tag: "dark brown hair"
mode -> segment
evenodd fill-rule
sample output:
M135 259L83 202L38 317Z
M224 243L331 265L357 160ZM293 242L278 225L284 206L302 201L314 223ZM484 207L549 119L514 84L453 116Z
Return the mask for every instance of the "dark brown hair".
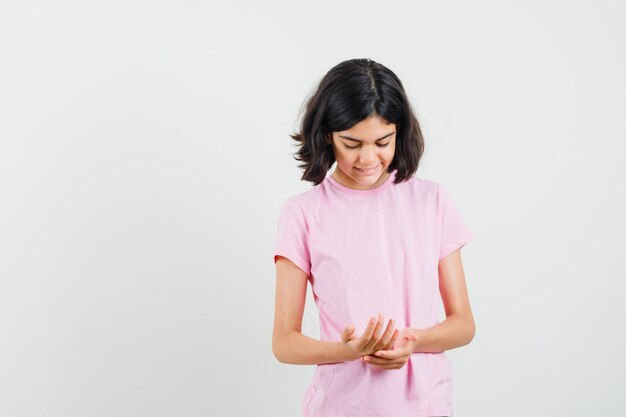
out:
M300 180L310 181L317 185L322 182L335 160L330 136L333 132L346 130L373 114L377 114L385 121L396 124L397 129L395 153L392 162L388 168L388 172L397 171L394 183L399 183L414 176L424 151L424 142L419 124L400 80L391 70L372 60L364 58L344 61L334 67L322 78L313 94L305 103L305 109L299 133L290 135L298 144L299 148L293 158L304 163L298 165L305 170Z

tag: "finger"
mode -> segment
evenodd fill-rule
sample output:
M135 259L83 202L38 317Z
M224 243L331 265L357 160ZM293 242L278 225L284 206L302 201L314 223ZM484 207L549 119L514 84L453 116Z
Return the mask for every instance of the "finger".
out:
M341 333L341 338L343 342L347 342L349 339L349 338L354 331L354 327L351 325L350 325L343 329L343 330Z
M397 329L396 329L393 334L392 337L385 347L384 346L383 350L394 350L395 346L395 343L397 339L399 334L399 330Z
M391 320L390 320L383 334L378 340L376 344L371 348L371 351L375 351L380 350L385 348L389 340L393 335L394 329L394 323L393 319Z
M353 324L350 325L344 329L341 335L344 342L348 342L351 338L354 333L355 329L356 330Z
M377 368L385 370L392 369L392 365L393 366L395 365L388 364L384 364L371 362L367 362L367 365L376 367Z
M380 350L375 352L374 354L375 356L390 359L396 359L400 357L409 355L412 352L410 352L406 349L399 349L395 350Z
M395 369L403 362L400 360L392 360L379 358L372 356L365 356L363 361L368 364L379 367L385 369Z
M370 317L368 324L366 328L361 336L361 341L360 345L362 349L367 345L374 332L375 328L377 322L375 317Z
M392 318L388 323L387 327L379 342L375 347L374 350L387 349L387 346L395 333L394 326L395 326L395 322Z
M381 358L392 359L396 357L398 351L392 350L379 350L375 352L374 351L374 355Z
M377 343L380 339L383 332L384 320L384 313L379 313L377 319L377 323L374 334L372 340L376 342Z
M372 355L367 355L363 357L363 360L368 363L377 364L386 364L390 363L390 359L383 358Z
M373 350L374 347L378 342L380 338L380 334L382 333L382 329L383 323L382 318L380 312L379 314L376 323L374 327L374 331L372 333L368 342L365 346L366 351L367 350Z

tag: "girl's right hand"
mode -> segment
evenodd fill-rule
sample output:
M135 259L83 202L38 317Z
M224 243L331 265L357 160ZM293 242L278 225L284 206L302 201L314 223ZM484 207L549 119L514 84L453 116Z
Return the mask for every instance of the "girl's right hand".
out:
M378 318L371 317L365 330L359 338L354 335L354 326L350 325L343 330L341 334L342 341L354 355L354 359L358 359L364 356L370 355L379 350L392 350L398 335L398 331L394 329L395 324L394 319L390 320L384 333L382 329L384 322L384 314L379 313Z

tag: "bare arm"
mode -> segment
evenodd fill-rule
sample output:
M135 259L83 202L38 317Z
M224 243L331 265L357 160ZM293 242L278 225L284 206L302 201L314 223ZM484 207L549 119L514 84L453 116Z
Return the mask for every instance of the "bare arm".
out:
M325 342L306 336L301 333L302 320L306 298L307 282L307 274L293 263L289 259L279 256L276 262L276 286L274 326L272 340L272 349L275 356L281 363L306 365L313 364L335 363L358 359L354 357L354 353L350 352L342 342Z
M460 250L458 249L439 261L438 269L439 277L439 288L446 314L446 319L437 325L424 329L414 329L419 338L416 344L415 352L440 352L469 344L475 335L475 325L470 305L465 279Z

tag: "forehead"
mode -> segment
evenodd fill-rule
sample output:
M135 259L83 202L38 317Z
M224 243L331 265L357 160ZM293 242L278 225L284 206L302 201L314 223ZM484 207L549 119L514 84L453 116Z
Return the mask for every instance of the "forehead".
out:
M356 124L349 129L337 132L337 136L345 136L363 141L372 142L380 139L395 131L395 124L387 122L387 121L376 115L372 115Z

